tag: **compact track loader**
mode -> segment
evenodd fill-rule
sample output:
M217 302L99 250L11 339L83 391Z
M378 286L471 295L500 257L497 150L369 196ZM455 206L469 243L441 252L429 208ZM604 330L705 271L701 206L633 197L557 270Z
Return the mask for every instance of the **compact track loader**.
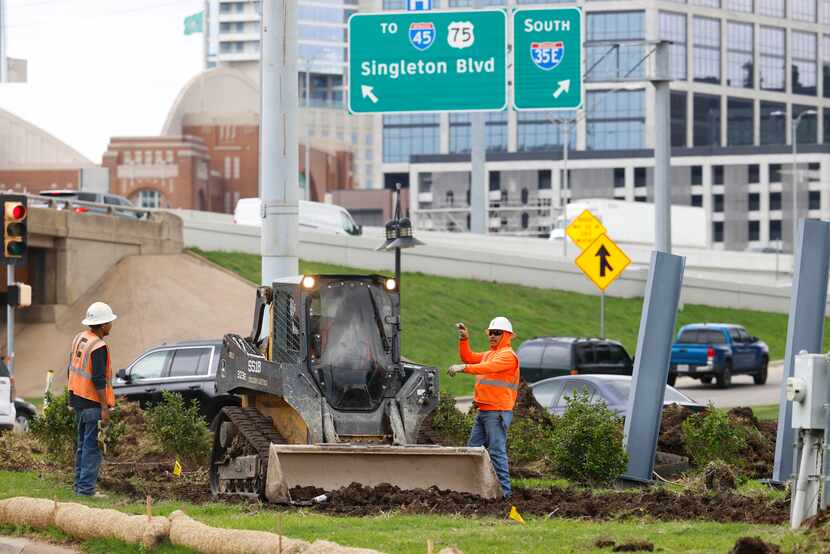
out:
M369 486L387 483L406 489L436 487L496 498L502 494L486 449L417 445L417 439L424 421L437 407L439 393L438 370L401 359L398 282L381 276L307 275L284 279L257 290L253 328L250 336L226 335L216 380L218 393L240 395L241 407L224 407L213 422L214 438L210 475L212 494L263 497L274 503L291 503L291 488L310 485L330 491L355 482Z

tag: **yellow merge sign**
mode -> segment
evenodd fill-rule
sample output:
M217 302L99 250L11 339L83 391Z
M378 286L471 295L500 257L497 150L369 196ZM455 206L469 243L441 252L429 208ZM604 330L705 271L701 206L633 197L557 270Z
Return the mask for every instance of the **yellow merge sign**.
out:
M604 291L616 278L620 276L626 267L630 264L630 260L612 240L604 234L595 239L576 259L575 263L596 285L600 289Z
M576 218L570 223L566 229L566 233L579 248L584 250L589 245L599 236L605 233L606 229L599 220L590 211L586 209Z

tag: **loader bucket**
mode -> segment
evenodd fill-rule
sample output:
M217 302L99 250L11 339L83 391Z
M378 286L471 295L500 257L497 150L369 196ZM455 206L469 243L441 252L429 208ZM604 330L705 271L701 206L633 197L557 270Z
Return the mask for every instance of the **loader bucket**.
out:
M491 464L488 452L482 447L450 447L419 445L405 446L373 446L338 444L312 445L293 445L271 444L269 454L265 491L267 500L274 503L291 503L290 489L299 486L311 486L332 491L356 482L366 486L375 486L386 483L405 489L436 487L455 491L475 494L485 498L501 498L502 491Z

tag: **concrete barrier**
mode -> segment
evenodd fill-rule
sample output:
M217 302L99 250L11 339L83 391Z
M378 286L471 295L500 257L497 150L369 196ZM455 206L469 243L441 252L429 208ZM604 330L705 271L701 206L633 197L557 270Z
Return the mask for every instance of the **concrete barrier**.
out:
M496 238L489 247L481 245L481 240L465 247L464 235L449 238L441 237L440 244L429 244L429 234L420 234L420 238L428 244L404 252L401 263L404 271L561 290L598 295L598 290L570 260L539 255L539 246L523 247L528 239ZM695 268L690 269L684 280L681 303L686 303L784 313L788 313L791 289L789 281L777 285L754 283L759 273L770 273L771 258L764 258L752 253L736 253L737 259L730 264L726 261L733 253L713 252L708 258L703 251L690 254L700 265L697 274L712 263L709 258L716 259L731 267L723 268L724 278L706 278L695 275ZM305 260L389 272L393 270L393 254L374 250L383 242L382 229L368 228L358 237L327 234L301 228L299 254ZM232 216L175 210L183 222L183 239L186 246L209 250L237 251L253 254L260 253L260 228L233 224ZM647 275L647 265L635 262L605 291L609 296L623 298L643 297ZM779 264L790 263L790 256L780 259ZM740 267L748 268L742 274Z

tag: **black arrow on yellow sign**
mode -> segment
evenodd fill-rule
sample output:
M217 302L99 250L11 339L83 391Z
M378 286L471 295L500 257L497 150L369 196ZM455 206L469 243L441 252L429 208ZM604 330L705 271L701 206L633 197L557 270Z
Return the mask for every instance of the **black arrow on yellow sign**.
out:
M608 261L607 258L610 254L604 245L600 245L600 247L595 256L600 257L600 264L599 273L600 277L605 277L606 269L613 272L613 268Z

